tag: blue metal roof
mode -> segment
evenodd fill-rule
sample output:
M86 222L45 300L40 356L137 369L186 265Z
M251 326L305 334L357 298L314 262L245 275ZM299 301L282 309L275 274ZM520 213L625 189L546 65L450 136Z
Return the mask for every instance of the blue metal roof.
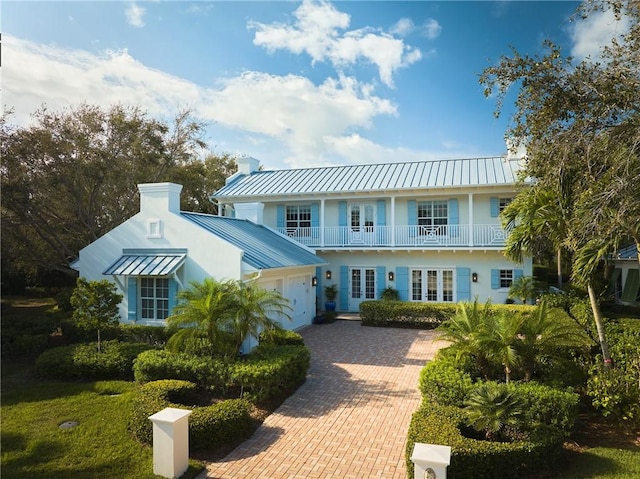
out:
M439 188L469 186L512 185L518 181L517 174L521 166L521 160L514 159L509 160L504 157L460 159L414 162L312 168L262 171L255 171L249 175L241 176L216 192L213 197L218 199L231 197L270 196L301 194L321 194L370 191L409 190L421 188Z
M195 213L181 212L182 217L198 225L217 236L234 245L244 251L243 261L256 269L264 269L297 266L325 264L325 261L306 248L268 228L245 220Z
M628 260L638 260L638 252L637 245L633 244L626 247L618 251L616 255L617 259Z
M186 251L174 252L160 252L152 250L123 250L123 255L102 274L107 275L146 276L164 276L173 274L184 262L186 258Z

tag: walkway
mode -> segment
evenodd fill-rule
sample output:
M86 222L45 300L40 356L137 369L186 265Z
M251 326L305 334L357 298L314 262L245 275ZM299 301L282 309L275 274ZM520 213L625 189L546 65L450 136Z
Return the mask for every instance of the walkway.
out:
M417 388L419 372L427 360L432 358L441 345L434 332L405 329L362 327L359 321L338 321L332 324L308 326L301 333L312 354L311 367L306 382L273 413L251 437L222 460L208 465L207 472L198 478L234 479L249 478L278 479L309 478L373 478L406 479L405 458L405 441L411 415L419 406L420 396Z

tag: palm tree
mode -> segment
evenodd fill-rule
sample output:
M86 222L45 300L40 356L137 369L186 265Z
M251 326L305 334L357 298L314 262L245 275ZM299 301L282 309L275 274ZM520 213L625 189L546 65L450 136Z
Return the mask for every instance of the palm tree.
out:
M485 382L476 387L470 394L469 397L465 402L466 407L464 409L467 415L468 424L478 431L484 431L486 439L491 440L495 439L497 434L503 430L505 426L518 427L520 424L520 417L522 413L521 407L516 399L512 394L508 392L506 385L489 382Z
M284 298L278 291L263 289L252 283L237 281L235 287L232 310L229 315L230 325L234 335L236 352L240 350L241 345L247 336L251 335L257 338L261 331L277 328L277 324L273 318L278 317L292 319L286 311L291 309L288 299Z
M505 380L507 384L510 382L512 372L514 367L520 364L520 357L517 349L518 335L523 319L522 317L509 314L503 313L492 316L490 321L484 329L478 339L482 347L488 352L488 356L503 365L505 374Z
M534 278L530 276L523 276L514 280L509 290L509 297L511 298L515 297L522 300L523 304L527 304L527 300L530 299L535 300L536 290L536 282Z
M230 357L236 354L233 348L233 335L228 325L227 317L234 306L234 290L236 286L233 281L220 282L208 277L201 283L191 281L191 288L178 292L178 303L175 307L171 316L167 318L167 324L171 327L177 327L182 328L171 337L167 344L167 349L194 352L198 351L207 353L214 356Z

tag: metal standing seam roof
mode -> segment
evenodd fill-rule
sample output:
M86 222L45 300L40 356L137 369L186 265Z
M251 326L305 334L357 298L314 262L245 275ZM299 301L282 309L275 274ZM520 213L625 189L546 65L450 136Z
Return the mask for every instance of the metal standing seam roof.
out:
M251 222L252 221L195 213L181 212L181 217L201 227L244 251L243 261L255 268L260 269L325 264L326 262L304 247L297 245L296 243L268 228Z
M156 253L140 251L135 253L123 251L124 254L114 263L104 271L104 275L148 276L164 276L172 274L183 264L186 258L186 253Z
M424 188L435 188L498 185L512 185L518 182L517 174L521 166L521 160L507 160L504 156L484 158L460 159L382 164L358 165L296 169L258 171L240 177L216 192L212 197L217 198L252 196L335 193L368 191L405 190Z
M633 244L626 247L618 251L616 255L617 259L628 260L638 260L638 250L637 245Z

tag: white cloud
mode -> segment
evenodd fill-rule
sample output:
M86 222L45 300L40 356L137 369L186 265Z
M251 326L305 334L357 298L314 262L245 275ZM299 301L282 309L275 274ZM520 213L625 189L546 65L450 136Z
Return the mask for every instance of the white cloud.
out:
M613 38L619 38L623 35L628 32L630 25L630 19L624 15L620 20L616 19L614 13L610 10L602 12L595 12L586 19L578 21L574 26L571 32L571 36L573 43L571 54L580 61L588 57L594 61L600 60L602 52L602 48L610 43Z
M424 36L431 40L436 38L440 35L442 28L440 24L434 19L429 18L425 23L422 28L422 32Z
M126 50L106 52L99 55L80 50L69 50L22 40L6 34L2 44L6 62L3 70L3 104L16 110L12 121L20 125L28 124L30 114L43 105L52 110L75 106L83 102L107 107L116 103L139 106L155 117L170 118L182 107L192 108L196 116L207 122L212 122L221 136L215 140L234 153L245 153L247 148L263 144L280 152L278 162L300 167L328 163L338 152L326 139L336 141L357 131L362 132L373 126L374 119L381 115L397 115L397 107L388 100L375 96L373 86L346 76L327 80L316 86L307 78L295 75L277 76L259 72L251 72L222 81L216 89L202 87L186 80L149 68L132 57ZM242 143L229 144L226 139L243 135ZM360 161L371 161L364 155Z
M143 19L146 9L139 6L135 3L132 3L126 8L125 13L126 19L128 24L135 27L142 28L145 24Z
M370 62L378 67L380 79L388 86L393 86L393 75L397 69L408 66L421 58L420 50L405 44L403 40L394 37L390 34L368 28L346 31L350 23L350 16L335 9L333 5L323 0L319 2L305 0L293 13L295 20L292 25L279 23L269 24L250 22L249 27L255 29L254 44L266 48L268 52L272 53L278 50L286 50L296 54L307 53L311 58L313 63L320 61L328 61L339 69L360 61ZM407 28L409 24L405 23L396 28Z
M388 31L392 34L404 36L409 34L415 30L415 25L410 18L402 18Z

